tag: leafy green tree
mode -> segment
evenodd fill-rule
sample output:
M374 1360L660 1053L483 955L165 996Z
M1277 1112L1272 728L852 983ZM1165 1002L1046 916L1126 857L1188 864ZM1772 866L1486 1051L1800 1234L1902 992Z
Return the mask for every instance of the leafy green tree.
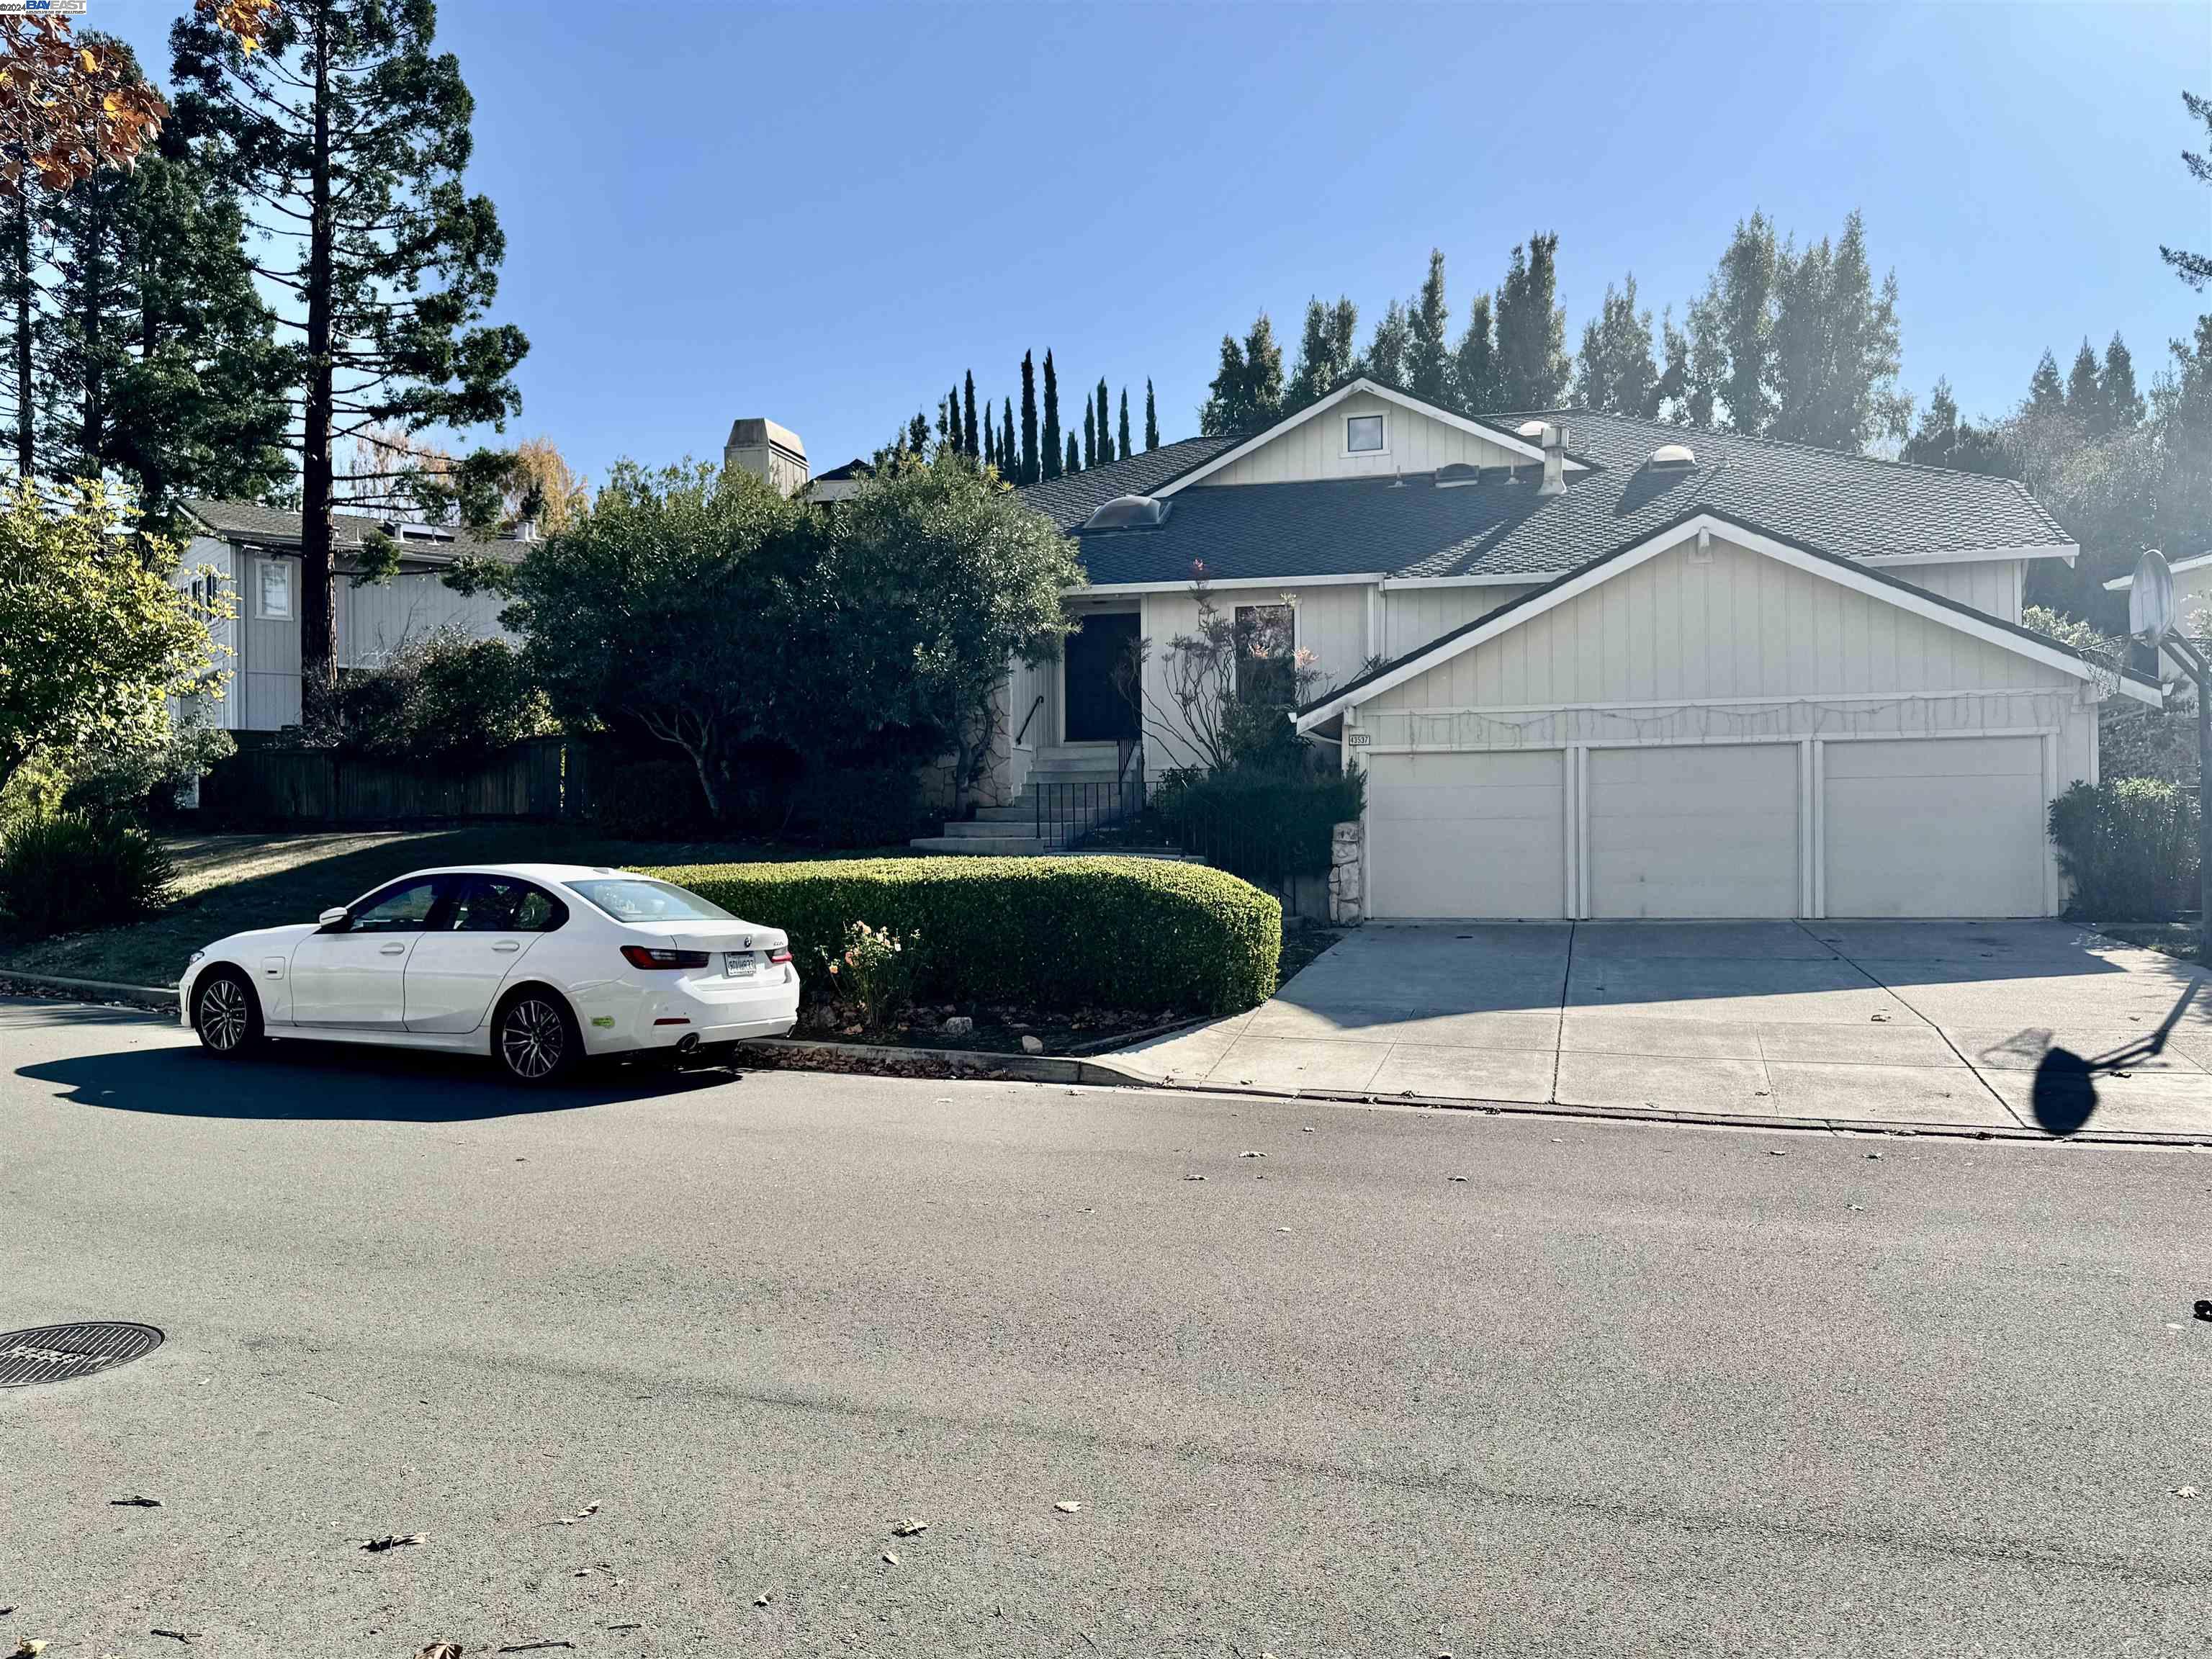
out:
M1863 220L1854 210L1832 247L1826 238L1795 255L1786 249L1777 264L1777 303L1772 332L1773 398L1766 435L1838 450L1858 453L1877 437L1904 437L1911 405L1899 387L1899 337L1893 273L1875 289L1866 255Z
M0 791L35 756L60 762L95 756L107 761L158 750L169 741L171 724L167 699L198 691L221 695L208 623L222 614L173 582L179 544L156 536L125 537L119 507L96 482L50 487L23 480L0 499Z
M1711 328L1717 331L1725 365L1716 392L1730 430L1754 435L1766 430L1774 416L1774 339L1780 258L1774 226L1762 213L1755 211L1747 221L1740 221L1705 295Z
M1526 245L1513 248L1505 277L1496 296L1497 354L1501 399L1509 408L1523 410L1554 407L1560 400L1571 376L1571 361L1565 348L1565 313L1555 304L1557 233L1533 234Z
M1717 283L1710 282L1705 294L1690 306L1680 352L1670 347L1669 370L1679 362L1684 371L1677 419L1704 428L1717 428L1727 380L1729 358L1726 322Z
M1057 378L1052 352L1048 349L1042 364L1043 388L1042 464L1044 477L1048 479L1060 476L1063 469L1060 449L1061 430L1060 422Z
M1356 360L1357 309L1349 297L1342 297L1333 306L1326 306L1316 297L1310 299L1304 317L1297 356L1285 392L1284 410L1285 415L1310 406L1332 388L1352 374Z
M2008 464L2002 434L1994 428L1978 426L1962 418L1948 380L1938 379L1917 428L1902 447L1899 459L1909 463L2008 477Z
M2065 408L2064 385L2053 355L2047 349L2039 361L2030 381L2027 405L2028 411L2037 415L2052 415L2063 413Z
M973 372L969 369L964 375L965 397L963 407L963 422L962 451L972 459L980 458L976 398Z
M2184 91L2182 96L2186 112L2205 127L2208 143L2206 154L2184 150L2181 156L2191 177L2202 183L2212 185L2212 100ZM2161 257L2191 289L2203 289L2212 279L2212 253L2197 252L2161 245Z
M336 691L331 508L334 483L374 486L383 479L333 477L332 444L377 427L502 427L520 406L511 374L528 348L519 328L482 323L494 300L505 242L491 202L464 192L474 106L453 56L434 51L435 10L430 0L277 0L263 22L259 52L203 15L181 19L172 33L180 133L221 157L242 191L261 204L255 228L276 252L255 273L288 301L282 324L297 337L297 435L302 514L301 641L303 696L312 713Z
M1480 292L1470 304L1468 325L1455 351L1454 380L1459 410L1470 415L1492 411L1502 407L1491 295Z
M1145 448L1148 451L1159 448L1160 438L1157 418L1155 397L1152 380L1148 377L1146 382L1145 422Z
M1408 347L1405 368L1407 390L1428 403L1448 410L1455 407L1455 363L1449 336L1449 322L1445 292L1445 263L1441 250L1432 248L1424 283L1407 314Z
M1018 482L1023 484L1036 483L1042 476L1038 444L1038 427L1035 373L1031 353L1025 351L1021 368L1022 403L1019 477Z
M1131 422L1127 389L1125 386L1121 391L1119 401L1116 459L1126 460L1132 455Z
M1200 413L1200 432L1210 435L1255 431L1279 418L1283 408L1284 386L1281 351L1274 339L1270 319L1263 310L1242 343L1231 335L1223 336L1218 368Z
M1402 301L1390 301L1370 336L1367 348L1358 366L1360 371L1388 385L1403 386L1410 344L1409 322Z
M1650 313L1637 311L1635 277L1630 272L1618 292L1609 283L1602 299L1600 316L1585 325L1578 361L1575 402L1594 410L1649 417L1658 412L1660 371L1654 360Z

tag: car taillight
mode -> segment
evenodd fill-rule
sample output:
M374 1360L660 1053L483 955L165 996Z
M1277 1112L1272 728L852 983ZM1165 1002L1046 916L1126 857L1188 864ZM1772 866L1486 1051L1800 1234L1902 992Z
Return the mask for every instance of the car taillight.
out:
M634 967L644 969L676 969L706 967L711 959L707 951L670 949L628 945L621 947L622 955Z
M769 954L769 959L771 963L787 963L793 961L792 951L787 947L772 950Z

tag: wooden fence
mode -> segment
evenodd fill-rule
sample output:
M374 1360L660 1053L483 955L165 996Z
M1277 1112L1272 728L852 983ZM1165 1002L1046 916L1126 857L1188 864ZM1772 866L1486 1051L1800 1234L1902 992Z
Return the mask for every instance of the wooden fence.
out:
M526 740L470 767L437 768L344 755L325 750L268 747L246 748L217 765L201 783L200 809L208 817L227 823L344 825L398 823L437 819L517 819L577 821L590 814L589 751L584 744L562 736Z

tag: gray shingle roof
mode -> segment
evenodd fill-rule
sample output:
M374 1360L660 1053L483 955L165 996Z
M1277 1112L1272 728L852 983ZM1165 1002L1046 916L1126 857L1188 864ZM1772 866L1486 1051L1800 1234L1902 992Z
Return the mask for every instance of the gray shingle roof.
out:
M1246 434L1184 439L1084 471L1020 488L1019 499L1053 519L1063 530L1072 531L1080 526L1097 507L1121 495L1147 494L1207 461L1223 451L1245 441Z
M268 507L256 503L191 498L180 502L187 514L220 538L264 547L295 550L301 544L301 516L298 512ZM529 544L508 540L483 541L457 534L453 539L398 539L402 557L410 562L444 563L463 555L482 556L513 562L520 561ZM359 552L372 529L393 534L397 520L372 515L332 512L333 550L342 555Z
M1574 453L1593 464L1559 495L1540 498L1528 478L1486 473L1486 482L1438 489L1429 474L1405 478L1187 488L1177 494L1167 521L1157 529L1097 532L1079 538L1079 554L1094 584L1185 581L1198 560L1216 580L1289 578L1378 572L1408 577L1526 574L1539 581L1569 570L1697 509L1719 511L1746 526L1849 558L2071 543L2069 535L2015 482L1613 416L1551 411L1570 427ZM1692 446L1696 466L1656 472L1644 465L1652 449L1668 441ZM1483 422L1510 434L1526 415L1486 416Z

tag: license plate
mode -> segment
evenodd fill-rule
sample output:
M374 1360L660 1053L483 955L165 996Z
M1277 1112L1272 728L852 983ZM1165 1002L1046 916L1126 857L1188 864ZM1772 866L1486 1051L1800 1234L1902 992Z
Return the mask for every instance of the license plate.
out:
M753 976L757 973L758 963L750 952L725 952L724 957L725 976L732 978Z

